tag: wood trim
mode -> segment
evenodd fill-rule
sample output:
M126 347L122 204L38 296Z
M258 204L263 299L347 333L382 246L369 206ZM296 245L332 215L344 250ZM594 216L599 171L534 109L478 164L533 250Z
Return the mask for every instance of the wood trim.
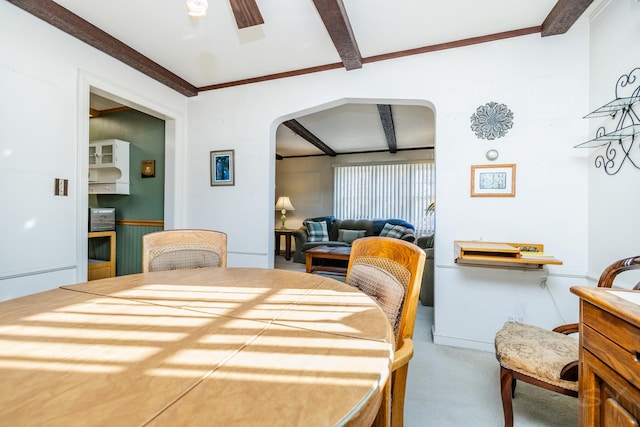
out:
M198 92L197 88L186 81L135 50L114 37L51 0L8 0L9 2L61 30L124 63L167 86L188 97L196 96Z
M428 46L407 50L378 55L369 57L363 59L363 63L371 63L391 59L449 49L462 47L527 35L533 34L541 32L541 26L535 26L526 28L498 33ZM319 66L266 75L252 78L233 81L206 86L198 88L198 92L213 90L285 78L343 68L343 63L334 63Z
M363 62L349 19L343 4L342 0L313 0L315 6L323 22L326 29L336 48L346 70L350 70L362 68Z
M542 37L562 34L566 33L577 20L592 3L594 0L558 0L558 1L544 21L542 25L542 29L541 33Z
M398 151L397 148L396 137L392 113L391 105L387 104L378 104L377 106L381 122L387 142L389 149L389 153L395 153Z
M541 26L535 26L526 28L470 38L449 42L427 46L368 57L363 59L365 63L376 62L391 59L443 50L451 49L500 40L510 38L533 34L541 32Z
M162 227L164 227L164 221L162 220L116 220L116 225L139 226Z
M239 86L254 83L256 83L284 78L293 77L308 74L343 68L343 63L332 63L334 64L329 64L301 69L272 74L234 81L210 85L198 88L199 92L214 90L230 87Z

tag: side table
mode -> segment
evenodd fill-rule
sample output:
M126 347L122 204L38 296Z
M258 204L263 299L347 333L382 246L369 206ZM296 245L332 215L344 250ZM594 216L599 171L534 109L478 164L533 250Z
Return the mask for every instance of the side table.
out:
M281 241L281 236L285 236L285 259L288 261L291 257L291 249L293 236L291 235L297 230L293 229L275 229L275 254L276 256L280 255Z
M116 231L102 231L98 232L88 232L88 239L97 238L109 238L109 260L104 260L88 259L88 280L94 280L116 276Z

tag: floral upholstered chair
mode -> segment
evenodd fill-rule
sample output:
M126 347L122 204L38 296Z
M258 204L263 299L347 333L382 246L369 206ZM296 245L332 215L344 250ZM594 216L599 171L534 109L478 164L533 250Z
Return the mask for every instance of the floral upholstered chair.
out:
M500 381L505 427L513 427L513 413L512 400L515 390L517 379L543 388L574 397L578 397L578 374L579 340L567 334L578 333L578 323L559 326L552 330L548 330L532 325L507 321L495 336L496 357L500 363ZM598 280L598 287L610 288L619 273L632 269L640 268L640 256L617 261L606 268ZM634 289L640 288L639 283Z

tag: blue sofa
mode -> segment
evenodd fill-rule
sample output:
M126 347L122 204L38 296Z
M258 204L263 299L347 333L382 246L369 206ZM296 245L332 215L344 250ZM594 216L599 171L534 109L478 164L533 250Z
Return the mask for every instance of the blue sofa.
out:
M361 219L357 220L351 219L339 220L332 216L324 216L322 217L308 218L303 222L303 226L294 232L293 236L295 240L295 251L293 259L294 262L305 263L306 259L305 251L310 248L323 245L330 246L350 246L355 232L359 232L357 237L377 236L381 234L385 228L394 227L393 236L412 243L415 243L415 228L412 224L400 219L379 219L371 220ZM325 221L328 236L326 241L311 241L308 231L307 226L309 222L317 223Z

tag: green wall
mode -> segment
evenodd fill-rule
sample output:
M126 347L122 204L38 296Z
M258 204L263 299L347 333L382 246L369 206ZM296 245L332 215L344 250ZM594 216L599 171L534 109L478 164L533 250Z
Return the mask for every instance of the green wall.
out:
M89 194L89 207L116 207L116 220L164 220L165 125L164 121L135 110L128 110L106 114L90 119L89 140L119 139L130 142L130 195ZM163 229L156 226L116 225L116 272L118 276L141 272L142 235ZM108 259L109 246L98 239L89 239L89 258ZM141 177L141 162L146 160L155 160L155 176L146 178Z
M135 110L127 110L103 115L90 119L89 141L109 139L118 139L130 142L130 195L89 195L89 207L116 207L116 220L162 220L164 216L164 180L165 160L164 156L165 148L165 125L164 121ZM155 160L155 177L141 178L141 165L142 160Z

